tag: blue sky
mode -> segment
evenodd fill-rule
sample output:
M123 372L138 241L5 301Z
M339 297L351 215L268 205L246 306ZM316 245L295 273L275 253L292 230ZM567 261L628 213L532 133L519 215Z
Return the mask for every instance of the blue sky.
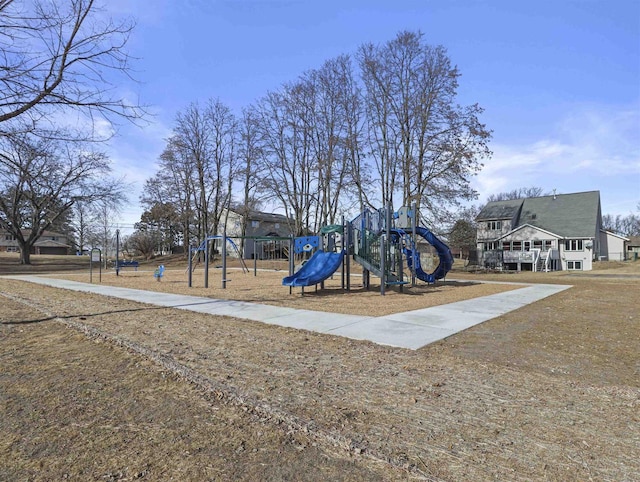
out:
M600 190L603 214L631 214L640 202L640 0L538 0L534 2L491 0L414 0L320 1L306 0L112 0L107 4L111 15L131 15L138 21L129 45L139 83L121 84L123 94L150 105L154 116L145 128L123 125L109 148L116 172L132 182L131 206L124 210L121 221L127 225L139 220L138 197L145 179L151 176L177 113L191 102L217 98L237 112L263 95L339 54L353 54L363 42L384 43L403 30L422 31L426 43L444 46L461 74L458 100L461 105L477 103L486 110L481 119L494 132L490 147L494 154L473 184L480 194L479 204L489 195L519 187L537 186L560 193Z

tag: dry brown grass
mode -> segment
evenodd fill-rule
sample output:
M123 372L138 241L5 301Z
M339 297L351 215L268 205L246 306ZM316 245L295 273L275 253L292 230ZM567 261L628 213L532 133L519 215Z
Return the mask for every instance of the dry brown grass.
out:
M283 480L398 480L406 477L439 480L639 480L640 412L640 321L637 310L640 275L639 264L580 276L534 273L488 275L455 273L456 279L570 283L575 287L415 352L237 319L183 312L1 279L0 338L0 399L5 415L1 420L0 479L60 480L66 472L76 479L118 480L142 474L150 480L190 479ZM375 299L446 297L446 290L415 295L339 294L296 297L331 304L368 304ZM120 277L128 282L152 279L151 272ZM93 343L65 327L70 326L101 343ZM453 293L473 286L452 285ZM170 277L156 285L171 286Z

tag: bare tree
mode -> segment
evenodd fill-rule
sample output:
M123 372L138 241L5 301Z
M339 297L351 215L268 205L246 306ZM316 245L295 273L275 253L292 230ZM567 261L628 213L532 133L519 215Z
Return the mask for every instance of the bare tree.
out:
M116 249L116 229L114 220L119 216L121 208L121 198L103 198L93 205L93 210L94 214L93 221L95 224L95 232L96 236L94 241L94 245L99 245L102 249L105 270L107 267L107 260L110 255L115 255Z
M43 232L72 210L76 203L94 204L98 202L118 203L124 199L123 186L115 181L111 182L104 176L110 172L109 159L102 153L47 139L37 138L27 134L18 136L0 137L0 227L16 237L21 251L21 263L30 265L30 250Z
M359 53L359 60L364 89L364 102L366 113L367 131L367 140L370 152L374 160L379 183L380 199L383 204L392 203L396 188L398 167L394 150L397 143L396 125L393 117L391 99L387 92L388 87L391 83L390 73L385 67L384 59L379 58L378 48L371 44L361 46Z
M261 140L258 119L258 114L253 106L243 110L240 126L238 156L238 180L242 185L242 197L236 207L240 215L241 223L240 230L242 238L240 252L244 252L244 247L250 212L257 209L261 203L261 197L265 188L263 176L264 168L264 151Z
M84 202L87 206L97 200L120 196L122 188L99 181L99 177L110 171L107 157L86 147L86 141L101 141L109 137L95 129L99 120L114 122L124 119L134 122L144 117L144 108L136 103L130 103L117 94L117 88L122 78L130 78L130 59L125 48L134 23L127 20L117 22L106 16L96 0L0 0L0 181L2 194L0 223L15 234L21 248L23 263L29 263L29 251L45 229L60 222L78 202ZM76 125L62 126L71 111L82 118ZM24 238L23 232L31 233Z
M139 222L135 224L136 230L147 233L155 233L157 240L156 246L160 247L160 252L170 252L179 244L181 236L180 217L175 204L167 202L159 202L154 204L148 209L143 212Z
M71 224L75 237L78 250L81 255L87 247L91 246L92 239L95 235L95 227L93 221L94 215L92 206L82 201L79 201L74 204L72 215Z
M606 214L602 216L602 229L625 236L640 236L640 215L630 214L626 216Z
M4 136L10 131L27 129L38 132L43 122L53 125L52 114L73 109L92 118L96 116L112 119L124 118L134 121L145 114L139 105L129 103L115 94L118 77L130 77L130 59L125 49L133 25L132 21L116 22L104 15L99 5L93 0L28 0L22 1L0 0L0 116L0 131ZM20 121L18 124L7 125L11 121ZM52 129L45 129L50 135ZM56 135L62 134L54 129Z
M303 73L295 82L283 85L279 91L271 92L261 100L257 108L266 166L268 170L266 189L288 214L292 213L295 220L294 232L299 235L311 231L317 231L322 225L335 223L339 209L353 204L352 198L356 196L362 206L365 201L367 190L365 186L367 170L362 149L362 108L358 97L360 92L355 81L352 65L349 56L341 56L325 62L320 68Z
M211 233L217 234L221 227L221 218L226 209L227 217L232 198L232 185L236 178L238 169L238 161L236 155L238 140L238 123L230 109L219 100L209 100L206 110L208 124L211 134L211 154L210 165L212 185L211 191L212 197L211 215L212 215Z
M147 260L151 259L157 246L160 241L158 239L157 233L152 231L140 231L138 230L128 237L126 241L126 247L130 250L139 253Z
M313 120L309 127L311 132L312 152L318 174L318 198L316 203L315 230L323 225L336 223L337 212L349 184L351 169L353 165L349 151L348 136L351 134L347 109L350 105L349 96L354 95L354 91L349 89L349 83L352 78L352 67L348 56L342 56L325 62L320 69L309 71L302 79L313 93Z
M195 102L178 114L172 136L160 158L160 170L146 182L142 202L148 209L157 204L172 203L181 220L184 242L190 243L192 236L192 227L199 242L220 228L221 218L231 199L232 183L236 179L237 163L238 124L230 109L218 100L211 100L203 107Z
M504 192L488 196L487 202L522 199L527 198L545 196L552 194L550 193L544 193L543 188L539 187L520 187L508 192Z
M211 154L210 137L211 133L207 124L207 120L202 108L196 104L191 104L185 111L178 114L172 140L175 148L179 153L179 157L185 160L185 164L194 177L188 181L193 182L193 198L196 215L198 239L202 240L209 234L209 204L211 193L210 187L211 181L210 160Z
M260 117L261 134L263 139L268 171L266 179L267 187L273 199L277 200L287 213L293 213L295 235L302 235L310 230L313 222L312 215L312 207L317 199L317 188L316 169L311 157L312 133L309 127L313 118L313 103L310 92L302 81L284 85L280 92L271 92L259 102L258 108Z
M357 82L356 75L351 64L350 58L341 57L344 67L344 71L342 88L343 94L340 98L345 117L344 155L349 176L346 182L346 193L351 194L347 198L347 204L345 208L349 207L351 196L355 196L356 203L359 211L363 211L366 206L373 207L369 199L373 184L371 177L371 169L366 160L366 154L364 150L366 145L365 136L365 112L361 89Z
M178 224L184 244L188 245L198 237L196 216L194 206L197 200L195 196L195 169L187 152L181 148L178 140L174 137L168 140L165 149L159 159L159 169L151 178L146 181L140 201L147 210L151 210L157 204L171 204L177 211L179 218Z
M470 185L470 178L481 169L481 160L490 155L487 145L491 133L477 119L482 110L478 105L460 106L456 104L459 73L442 46L433 47L423 42L421 33L400 32L395 39L382 46L365 45L360 49L359 56L366 93L372 149L380 177L383 202L392 202L395 190L402 192L402 203L407 204L414 200L434 213L456 203L461 199L474 199L477 195Z

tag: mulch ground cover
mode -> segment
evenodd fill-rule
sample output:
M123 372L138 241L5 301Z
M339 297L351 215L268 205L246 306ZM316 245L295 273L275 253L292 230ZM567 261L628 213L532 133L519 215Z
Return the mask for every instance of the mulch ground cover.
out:
M416 351L406 350L231 318L190 313L1 279L0 336L0 401L4 415L0 423L0 479L50 480L54 479L113 480L144 478L151 480L490 480L640 480L640 318L637 313L638 277L597 277L595 272L585 277L538 273L512 275L456 273L455 278L572 284L570 289ZM346 295L337 291L328 295L294 294L291 298L330 306L329 311L339 311L338 304L369 305L375 296L360 292ZM402 296L425 301L454 295L426 290L421 294L388 296L387 300ZM477 286L466 282L451 286L450 293ZM171 286L169 278L155 285Z

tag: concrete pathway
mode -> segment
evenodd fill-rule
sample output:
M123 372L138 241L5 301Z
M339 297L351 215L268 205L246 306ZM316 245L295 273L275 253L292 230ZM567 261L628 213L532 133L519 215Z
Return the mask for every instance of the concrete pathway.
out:
M571 285L550 285L544 284L526 285L522 288L515 290L434 307L377 317L340 314L296 309L229 300L222 300L200 297L148 291L101 285L29 275L4 276L5 277L59 288L92 293L160 306L186 310L202 313L228 316L340 336L408 349L417 349L471 327L567 289Z

